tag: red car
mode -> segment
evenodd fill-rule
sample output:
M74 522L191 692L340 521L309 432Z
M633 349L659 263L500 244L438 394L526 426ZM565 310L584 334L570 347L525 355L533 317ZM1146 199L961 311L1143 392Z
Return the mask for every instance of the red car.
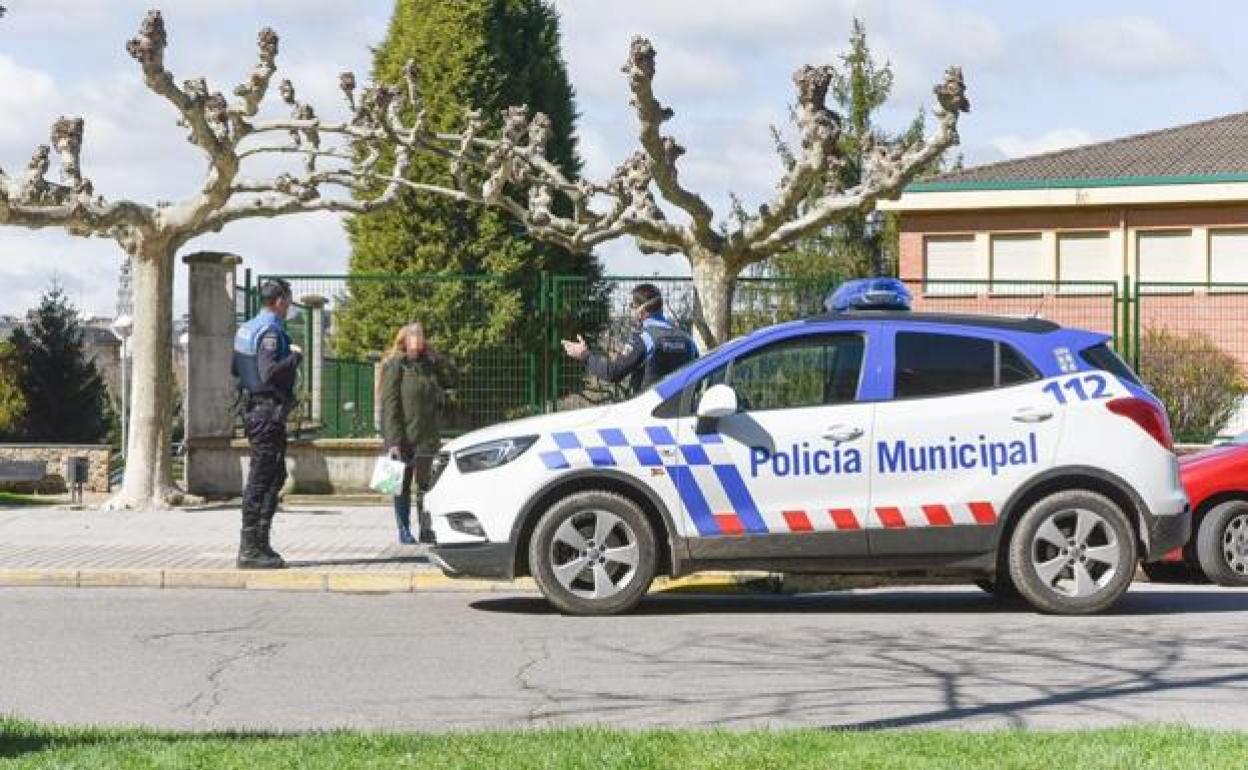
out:
M1170 553L1160 562L1144 565L1145 572L1153 582L1187 582L1207 579L1221 586L1248 587L1248 432L1228 443L1180 458L1180 475L1193 509L1192 537L1187 545Z

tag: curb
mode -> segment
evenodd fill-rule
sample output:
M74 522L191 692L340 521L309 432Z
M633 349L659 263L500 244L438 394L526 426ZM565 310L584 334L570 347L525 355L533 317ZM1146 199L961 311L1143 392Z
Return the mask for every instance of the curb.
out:
M478 592L537 593L537 588L532 578L521 578L511 581L493 581L449 577L434 571L352 571L180 569L0 569L0 587L123 588L262 590L273 591L347 593L421 593ZM658 577L654 580L650 592L733 594L776 593L777 587L774 577L765 573L708 572L677 578Z

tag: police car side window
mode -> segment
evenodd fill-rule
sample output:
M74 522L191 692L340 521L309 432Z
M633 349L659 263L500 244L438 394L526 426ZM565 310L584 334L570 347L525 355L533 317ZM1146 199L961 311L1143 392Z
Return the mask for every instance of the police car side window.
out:
M977 337L934 333L902 332L896 335L895 356L894 397L898 399L955 394L1008 386L1034 380L1039 375L1029 361L1011 345Z
M742 411L757 411L795 408L852 402L856 399L863 358L864 338L857 334L831 334L799 338L771 345L747 354L712 372L697 383L691 401L691 410L695 410L701 393L714 384L728 383L736 392Z

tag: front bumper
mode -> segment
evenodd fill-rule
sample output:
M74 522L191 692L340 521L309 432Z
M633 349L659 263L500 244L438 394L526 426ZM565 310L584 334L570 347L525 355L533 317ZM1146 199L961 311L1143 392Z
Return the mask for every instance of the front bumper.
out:
M1147 548L1142 560L1146 562L1161 561L1166 554L1187 544L1191 535L1192 517L1190 506L1185 506L1182 512L1169 515L1148 515L1143 518L1147 530L1146 535Z
M430 557L448 577L481 578L511 580L514 576L514 558L513 549L510 543L498 543L485 542L435 545L430 548Z

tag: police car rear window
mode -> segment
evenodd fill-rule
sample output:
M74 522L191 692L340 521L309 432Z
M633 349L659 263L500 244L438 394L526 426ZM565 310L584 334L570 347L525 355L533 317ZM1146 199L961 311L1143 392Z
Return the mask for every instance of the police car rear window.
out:
M1037 379L1039 375L1029 361L1011 345L981 338L949 334L900 332L896 337L895 355L894 398L906 398L945 395L1009 386Z
M1123 360L1111 349L1105 343L1082 350L1079 354L1081 359L1090 366L1109 373L1134 384L1139 384L1140 382L1137 376Z

